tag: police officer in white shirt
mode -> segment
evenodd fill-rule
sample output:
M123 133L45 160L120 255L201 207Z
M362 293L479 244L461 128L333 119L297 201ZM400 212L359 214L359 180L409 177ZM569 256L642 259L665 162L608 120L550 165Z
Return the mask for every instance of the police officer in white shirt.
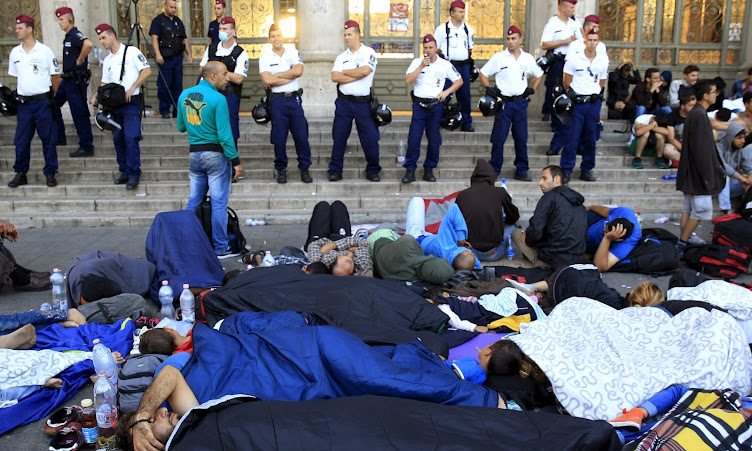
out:
M406 172L402 180L403 184L415 181L415 170L420 154L420 144L424 129L428 141L426 157L423 165L424 169L423 181L436 182L433 170L438 165L441 142L440 126L443 109L443 103L450 94L457 91L463 84L463 80L454 66L448 61L438 57L438 49L435 38L428 33L422 40L424 57L414 59L406 72L406 85L414 84L414 89L411 94L413 99L411 123L408 138L408 146L404 165ZM448 89L443 89L447 80L451 83Z
M602 92L608 77L609 60L606 56L597 54L596 48L599 41L597 29L591 29L586 36L586 49L581 53L576 54L567 60L564 69L563 87L575 105L572 111L572 122L569 126L569 133L566 145L560 159L560 165L565 173L565 182L568 182L576 161L577 148L582 134L583 147L580 180L592 182L596 180L591 171L595 165L595 148L599 123L602 98Z
M527 113L528 97L534 94L542 79L543 73L532 55L520 49L523 41L521 31L517 26L513 25L508 28L506 35L507 48L503 51L495 53L491 59L481 69L479 76L482 84L487 87L487 94L502 98L502 106L496 115L490 140L492 144L491 157L489 161L498 177L503 164L503 147L511 126L515 147L515 180L530 181L527 148L528 131L527 124ZM495 75L496 86L491 89L489 77ZM527 85L530 77L534 78L531 88Z
M467 132L473 132L474 128L472 125L471 106L470 74L473 68L472 51L474 46L473 29L464 22L465 10L465 3L460 0L455 0L449 6L450 20L435 29L434 34L438 48L442 53L443 57L451 62L456 68L463 80L463 84L457 92L457 96L463 119L461 130Z
M587 15L583 21L583 34L586 35L593 28L599 29L600 20L597 15ZM567 58L576 53L582 53L585 49L586 45L584 35L582 39L576 40L569 45L567 54ZM599 54L607 56L607 50L605 44L599 41L596 51Z
M42 142L45 165L43 169L47 186L52 187L58 185L55 176L58 169L58 161L56 147L57 134L52 109L54 94L60 82L60 69L52 49L34 39L34 19L27 15L19 15L15 21L15 34L22 43L12 49L9 56L8 74L17 78L17 125L14 141L16 156L13 168L16 174L8 186L14 188L28 183L27 176L30 160L30 144L36 130Z
M544 28L541 39L541 49L545 51L552 50L554 59L546 76L545 82L546 92L542 109L543 120L551 120L555 132L546 155L556 155L565 147L567 132L566 127L553 112L553 90L556 85L561 83L563 76L564 61L569 49L569 44L583 37L580 25L576 20L572 18L577 0L559 0L558 7L558 13L549 20Z
M277 183L286 183L287 179L286 169L288 164L286 149L288 131L292 134L295 144L298 162L298 167L301 172L301 179L305 184L313 181L308 169L311 165L311 154L309 142L308 125L302 106L302 91L299 87L298 78L302 76L304 68L304 64L299 52L294 47L284 48L282 31L274 23L269 29L269 40L271 44L271 50L262 55L259 61L259 69L262 81L271 91L269 95L269 105L272 125L271 138L275 154L274 167L277 172Z
M104 58L101 81L101 86L110 83L117 83L125 88L126 103L111 110L114 120L121 125L121 129L113 130L113 138L117 161L121 175L113 182L117 185L127 184L125 189L134 190L138 186L141 173L140 166L140 149L139 142L142 138L141 131L140 100L140 88L151 75L151 68L145 57L137 47L124 45L119 42L113 27L105 23L97 26L95 30L103 47L111 52ZM98 91L91 98L92 108L97 104Z
M355 120L360 140L366 159L366 177L369 181L376 182L380 181L379 173L381 169L379 162L379 131L371 113L372 85L377 63L375 51L360 42L360 28L358 22L349 19L344 26L344 38L348 48L335 59L332 71L332 81L337 84L338 97L335 102L335 116L333 126L333 147L329 165L329 181L338 181L342 179L343 159L353 120Z

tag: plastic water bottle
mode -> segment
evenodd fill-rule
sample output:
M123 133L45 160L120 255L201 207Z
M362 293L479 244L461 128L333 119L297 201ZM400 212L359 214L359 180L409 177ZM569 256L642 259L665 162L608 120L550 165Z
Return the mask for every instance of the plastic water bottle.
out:
M189 284L183 284L183 290L180 296L180 305L182 313L182 320L187 323L195 323L195 315L194 310L195 302L195 298L193 294L189 288Z
M47 317L51 316L52 312L52 307L50 303L49 302L45 302L43 303L42 303L39 310L41 314L47 316Z
M642 220L641 213L642 212L638 211L636 212L636 216L640 229L642 229Z
M669 217L665 216L663 216L654 220L654 223L657 224L663 224L668 222L669 221Z
M173 305L174 295L172 288L169 285L167 280L163 280L162 285L159 290L158 294L161 305L160 317L165 318L176 319L176 313Z
M507 259L511 261L514 260L515 254L515 253L511 237L511 235L508 239Z
M98 443L101 445L107 442L114 436L118 418L118 414L116 402L116 389L110 382L103 372L99 372L99 377L94 386L94 397L96 416L98 431Z
M92 343L94 343L92 359L96 374L104 374L108 378L110 383L113 387L117 387L117 383L118 369L111 352L101 343L99 339L95 339Z
M267 221L263 220L250 218L246 220L245 225L248 226L260 226L267 225Z
M253 269L253 265L249 264L248 263L246 270L248 271L252 269Z
M400 167L404 165L405 162L406 152L405 142L402 138L399 142L397 158L397 163Z
M271 251L266 251L263 259L261 265L263 267L269 267L274 266L275 262L273 256L271 255Z
M669 180L676 180L677 176L676 174L668 174L663 176L663 179L668 181Z
M67 299L64 286L65 278L58 268L54 268L50 280L52 287L52 307L54 312L66 312L68 309Z
M505 177L504 179L503 177L499 183L499 187L504 188L507 193L509 194L510 198L514 199L513 198L513 195L509 189L507 185Z

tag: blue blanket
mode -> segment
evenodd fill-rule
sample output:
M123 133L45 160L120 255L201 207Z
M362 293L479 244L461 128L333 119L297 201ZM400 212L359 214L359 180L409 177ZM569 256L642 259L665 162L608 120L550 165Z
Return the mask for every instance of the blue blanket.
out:
M417 340L406 344L370 347L357 337L343 330L326 326L306 326L300 315L290 316L290 312L271 313L243 312L224 319L220 332L201 324L196 325L193 332L194 354L183 370L185 378L200 403L229 394L248 394L267 400L292 401L335 398L368 394L412 399L452 405L497 407L497 395L494 390L459 379L440 359ZM288 322L280 321L280 315L287 315Z
M44 418L60 406L76 395L94 373L92 360L85 360L65 370L57 376L63 381L62 389L41 389L22 399L18 404L0 410L0 436L16 427ZM117 351L125 356L132 349L134 325L130 319L123 319L112 325L103 325L92 323L75 328L64 328L57 323L37 332L37 342L34 350L49 349L59 351L92 351L92 340L99 338L102 343L113 351Z

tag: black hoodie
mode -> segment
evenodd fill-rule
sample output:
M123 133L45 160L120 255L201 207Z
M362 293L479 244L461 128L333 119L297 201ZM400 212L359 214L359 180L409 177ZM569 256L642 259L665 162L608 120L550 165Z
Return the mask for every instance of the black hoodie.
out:
M519 211L513 204L511 198L505 189L494 186L496 175L491 165L485 160L479 158L471 178L471 186L457 194L456 203L464 216L468 229L468 240L475 249L482 252L490 250L498 246L503 241L504 224L515 224L519 218Z
M584 255L586 247L587 219L587 211L583 205L584 197L579 193L566 186L559 186L548 192L539 200L526 232L525 241L528 246L537 248L539 258L556 269L566 265L585 262Z

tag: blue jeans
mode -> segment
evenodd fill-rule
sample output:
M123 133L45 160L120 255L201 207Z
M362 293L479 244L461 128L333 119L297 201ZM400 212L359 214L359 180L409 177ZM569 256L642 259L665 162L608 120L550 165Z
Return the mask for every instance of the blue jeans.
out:
M229 248L229 240L227 232L227 209L231 188L231 175L232 167L229 159L222 152L204 151L202 152L190 152L189 174L190 180L190 194L186 206L186 210L195 212L204 199L209 189L210 191L212 210L211 216L212 230L212 242L216 255L223 255Z
M489 162L498 176L503 165L503 147L511 127L515 148L515 157L514 164L516 174L524 175L528 173L529 166L528 161L527 143L528 139L527 108L528 103L526 99L520 99L515 101L504 102L501 110L497 112L490 140L492 144L491 155Z
M63 314L59 313L54 313L48 316L36 311L29 311L7 315L0 315L0 335L6 335L28 324L32 324L38 329L48 325L67 320L67 312Z
M735 198L740 197L744 194L744 189L740 182L736 179L731 179L728 177L726 177L726 184L724 188L718 196L719 206L719 210L731 210L731 198Z
M508 245L512 232L516 229L516 225L505 225L503 238L500 244L496 247L490 250L483 252L474 249L470 249L475 255L478 260L483 261L499 261L507 256Z
M670 114L672 111L671 107L667 105L663 107L657 105L649 112L646 107L641 105L637 105L635 112L635 118L643 114L652 114L658 116L662 116Z
M431 170L437 167L439 160L442 138L440 134L440 126L444 103L440 102L428 109L421 107L419 102L413 102L412 109L413 114L411 120L408 138L406 157L404 168L411 171L415 171L420 155L420 146L424 130L427 138L427 151L423 166L425 170Z

